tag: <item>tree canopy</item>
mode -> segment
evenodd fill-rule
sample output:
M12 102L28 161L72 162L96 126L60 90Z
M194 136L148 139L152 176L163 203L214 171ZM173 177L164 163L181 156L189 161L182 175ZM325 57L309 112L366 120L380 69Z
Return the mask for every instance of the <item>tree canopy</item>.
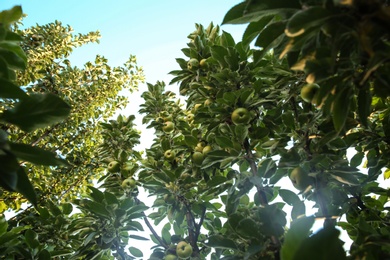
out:
M78 193L60 199L56 193L46 201L40 201L26 214L16 220L0 220L0 251L4 259L22 258L33 259L135 259L338 259L386 259L390 257L389 190L381 185L381 178L389 179L389 54L390 10L386 1L375 0L365 1L287 1L249 0L235 6L226 14L223 23L249 23L240 43L229 34L211 23L208 28L196 23L196 30L189 35L187 46L181 50L186 58L177 58L178 69L169 73L174 76L168 88L164 82L148 83L139 112L143 117L142 123L155 130L153 144L144 151L137 151L134 147L142 141L134 123L135 115L123 116L99 123L100 143L94 140L86 147L64 145L62 155L83 153L87 148L96 150L87 165L66 158L77 173L85 171L100 178L95 186L85 181ZM74 91L82 93L94 85L89 77L70 77L65 61L58 64L53 60L47 63L49 68L59 69L60 73L47 73L26 89L27 101L47 80L61 98L75 99L77 95L60 93L70 78L77 83ZM16 140L3 138L4 161L11 155L23 159L13 145L10 153L6 145ZM151 256L145 256L140 243L148 240L153 243ZM340 237L341 230L353 241L350 248L345 248ZM58 130L69 140L64 123L58 123ZM323 221L323 227L313 232L312 228L315 221ZM76 179L66 180L63 187L71 187ZM141 201L141 191L149 194L148 201ZM93 114L86 114L86 120L99 121ZM175 88L185 99L184 105L174 92ZM78 134L82 120L72 124ZM3 177L1 185L20 192L18 186L7 187ZM309 215L306 202L312 202L314 206ZM57 177L54 172L45 174L49 179ZM8 120L13 124L24 129L17 121ZM45 139L49 150L53 141ZM31 168L29 176L40 172ZM85 169L95 162L99 167ZM18 56L23 57L23 51L18 47ZM15 104L4 102L5 109ZM11 36L21 40L16 32ZM141 231L147 232L150 236L141 235ZM13 125L6 130L14 131Z

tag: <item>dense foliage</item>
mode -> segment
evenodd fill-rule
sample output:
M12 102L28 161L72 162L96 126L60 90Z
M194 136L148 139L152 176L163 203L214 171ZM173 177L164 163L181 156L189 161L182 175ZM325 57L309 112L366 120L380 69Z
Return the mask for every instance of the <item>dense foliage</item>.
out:
M135 129L134 116L122 116L101 124L103 140L94 159L107 169L97 183L75 199L62 203L49 201L16 222L1 220L0 233L0 246L3 258L49 259L55 257L66 259L124 259L145 258L141 245L147 239L141 232L147 230L154 245L149 259L384 259L390 258L389 197L389 191L380 185L381 178L389 179L389 48L390 9L386 1L301 1L283 0L277 1L259 0L244 2L232 8L225 16L224 23L249 23L241 42L236 43L230 34L211 24L206 28L198 24L183 52L186 58L176 58L179 68L171 73L181 95L185 96L185 104L162 82L147 85L140 111L145 125L156 130L153 144L144 153L134 149L140 142L140 133ZM340 230L347 234L353 242L350 248L344 248ZM324 224L320 230L312 231L313 222L322 220ZM307 210L305 201L313 202L314 209ZM140 201L145 190L149 196L148 200ZM94 175L102 175L101 170L95 168ZM293 188L285 183L291 180Z

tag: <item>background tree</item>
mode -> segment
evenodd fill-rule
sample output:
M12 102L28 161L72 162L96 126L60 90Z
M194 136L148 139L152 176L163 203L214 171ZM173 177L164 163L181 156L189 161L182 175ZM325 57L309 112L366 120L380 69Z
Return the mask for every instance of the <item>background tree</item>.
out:
M18 75L17 82L26 88L28 93L54 93L67 102L72 108L70 115L64 122L29 133L22 132L16 129L9 130L11 140L46 149L55 152L70 163L70 167L51 168L26 165L29 174L40 200L64 201L68 195L70 200L85 191L87 184L92 182L92 178L98 178L99 161L94 158L95 148L102 140L99 133L101 129L97 122L101 120L106 120L127 103L127 99L121 91L126 90L132 92L143 79L142 69L137 67L135 57L131 56L123 66L117 67L111 67L105 58L98 55L94 62L87 62L83 68L73 67L68 59L74 48L90 43L97 42L100 36L98 32L74 35L73 30L70 26L63 26L60 22L56 21L43 26L37 25L30 28L14 30L24 38L22 47L27 57L27 65L25 70ZM16 194L3 195L2 210L10 207L17 211L24 199Z

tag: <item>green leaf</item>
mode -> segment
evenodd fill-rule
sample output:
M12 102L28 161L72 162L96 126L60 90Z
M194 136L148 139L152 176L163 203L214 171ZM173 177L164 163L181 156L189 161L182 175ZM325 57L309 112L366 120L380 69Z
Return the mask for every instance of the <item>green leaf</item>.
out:
M284 21L278 21L268 25L260 34L260 35L255 42L255 46L261 47L262 48L261 53L258 59L265 55L269 50L279 45L283 37L285 37L284 30L285 30L286 22Z
M137 248L133 247L129 247L129 250L130 254L131 254L136 257L143 257L143 255L142 251Z
M279 191L279 195L282 197L283 201L287 203L288 205L293 206L298 204L302 202L297 195L297 194L289 190L284 189L280 189Z
M315 26L320 27L325 23L327 19L329 19L331 14L328 10L324 8L319 6L314 6L316 7L311 7L296 13L290 18L287 24L286 29L286 35L290 37L294 37L298 36L302 34L310 28Z
M14 6L14 7L8 10L5 10L0 13L0 24L2 23L7 25L11 23L16 22L21 18L23 14L21 6Z
M183 138L185 138L185 142L187 145L187 146L191 147L195 147L197 145L198 141L198 139L191 135L187 135Z
M213 248L224 249L231 249L236 250L237 248L237 247L234 241L223 236L219 235L213 235L208 238L208 243L207 241L206 245Z
M233 143L230 138L228 138L224 136L216 136L215 141L221 148L229 148L233 147Z
M20 193L26 198L36 207L37 205L37 196L35 192L35 190L26 173L25 172L23 167L19 167L18 171L17 172L17 183L15 188L15 192L16 191Z
M15 143L10 142L9 144L12 152L16 155L15 156L21 160L27 161L37 165L56 166L67 166L68 164L65 160L58 158L56 158L56 154L52 152L45 150L41 148L25 144Z
M353 186L359 185L360 183L358 179L353 175L353 172L346 172L334 170L331 173L330 171L331 176L341 183L347 184Z
M42 249L38 255L38 260L49 260L51 259L51 255L49 251L45 249L43 249L43 251Z
M29 98L22 100L18 103L17 103L13 109L5 111L1 116L0 119L9 123L14 124L21 128L22 130L27 132L35 130L35 129L45 127L61 121L67 117L70 113L71 107L60 98L53 94L32 94Z
M299 248L295 252L294 256L292 259L296 260L301 259L321 259L325 260L329 259L342 260L347 259L345 252L342 245L343 244L341 240L339 240L340 231L332 227L322 229L313 235L307 238L301 242Z
M359 90L358 99L358 108L357 113L358 111L359 118L362 124L367 127L368 123L368 121L367 120L371 110L371 106L372 98L371 93L369 90L365 89L363 90Z
M143 236L133 235L128 236L133 239L146 241L150 241L149 240L148 238L141 237Z
M11 42L6 42L2 41L4 42L0 42L0 49L7 50L13 53L19 57L19 58L23 60L23 63L27 64L27 57L25 53L21 47L17 43Z
M352 94L352 90L350 86L344 86L342 90L337 93L333 105L332 116L335 129L338 133L342 130L345 124L348 115L350 102L351 100Z
M246 138L247 138L249 130L248 132L248 126L244 125L238 125L236 126L235 127L235 132L237 139L240 143L243 143Z
M17 172L20 167L18 162L16 158L13 154L9 153L4 153L6 154L0 154L0 185L5 189L11 191L15 191L17 184Z
M2 49L0 47L0 57L6 61L9 68L17 70L23 70L26 68L26 64L25 60L13 52L8 50Z
M92 186L88 186L88 190L89 188L92 192L90 194L91 198L95 201L99 203L103 202L103 201L105 198L104 193L98 189Z
M38 247L39 245L38 237L37 233L32 230L33 229L27 229L25 233L25 239L28 246L33 249Z
M304 218L299 218L293 221L290 228L286 234L283 245L281 251L281 260L290 260L294 259L294 257L300 246L304 240L308 237L310 229L314 223L314 217L302 217Z
M279 1L271 0L264 0L260 1L247 1L239 4L230 9L225 16L223 20L222 24L238 24L247 23L260 20L264 16L275 15L277 14L285 16L298 10L301 9L301 5L299 1L295 0L277 0Z
M250 23L247 27L242 38L243 38L243 42L244 44L248 44L252 42L259 34L265 27L273 18L275 16L271 15L268 15L270 16L265 16L263 17L258 21Z
M8 227L8 223L5 218L3 214L1 214L0 217L0 236L1 236L7 232Z
M27 94L21 89L16 85L10 81L3 78L0 78L0 98L22 99L23 99L27 97Z

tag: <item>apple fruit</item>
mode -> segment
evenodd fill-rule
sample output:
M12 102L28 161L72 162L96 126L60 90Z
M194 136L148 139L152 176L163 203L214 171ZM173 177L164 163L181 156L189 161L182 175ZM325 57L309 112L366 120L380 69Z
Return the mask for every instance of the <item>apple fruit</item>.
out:
M211 150L212 152L212 147L209 145L208 145L204 147L202 151L203 154L205 155L209 153Z
M213 102L214 101L210 98L206 99L204 102L204 106L210 106Z
M200 166L202 164L204 157L203 153L201 152L194 152L192 156L193 163L196 165Z
M199 63L200 67L205 68L206 68L208 64L207 63L207 59L201 59Z
M196 146L194 150L197 152L203 152L204 146L205 148L205 143L203 142L199 142Z
M302 99L306 102L311 103L313 100L319 88L320 88L318 84L306 84L306 85L302 87L301 92L300 94Z
M305 191L306 190L308 186L312 184L312 179L304 169L300 167L297 167L293 169L290 174L289 177L292 182L294 187L299 190L301 191Z
M167 204L172 205L175 201L175 199L174 195L170 194L165 194L163 198L164 198L164 200Z
M186 116L187 121L192 122L194 119L194 114L191 113Z
M165 121L162 128L165 133L169 133L173 131L175 126L175 124L174 123L170 121L166 121L166 123Z
M244 124L248 124L251 118L250 112L245 108L236 108L231 115L231 119L232 121L235 125Z
M194 112L198 110L200 106L201 108L202 104L198 104L200 103L196 104L195 104L193 108L193 110Z
M128 190L134 189L136 186L136 181L132 178L128 178L124 180L121 185L123 189Z
M193 58L192 58L188 61L187 66L187 67L190 71L191 70L198 68L199 64L199 61L197 59Z
M172 254L167 254L169 255L166 255L164 259L167 260L177 260L177 256Z
M114 173L119 171L120 169L120 163L117 161L111 161L108 165L107 169L110 173Z
M182 241L177 244L176 251L177 256L181 259L188 259L191 255L193 251L192 246L186 242L184 241Z
M168 150L164 152L164 155L165 159L169 160L167 161L172 161L174 160L176 155L174 151L170 150Z

